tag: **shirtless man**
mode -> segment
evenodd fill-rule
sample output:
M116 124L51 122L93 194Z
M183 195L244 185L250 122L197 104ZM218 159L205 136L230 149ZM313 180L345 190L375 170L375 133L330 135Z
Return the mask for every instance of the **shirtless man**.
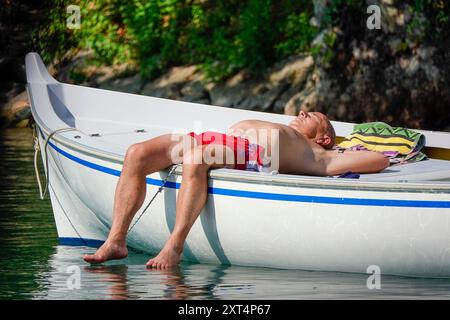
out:
M326 116L318 112L310 112L300 111L299 115L288 125L256 120L241 121L235 124L224 134L216 133L210 138L192 133L183 136L167 134L131 146L127 151L115 195L112 227L105 243L92 255L84 255L84 261L91 263L100 263L109 260L127 257L126 237L129 226L136 212L143 205L146 189L146 175L163 170L173 164L182 163L182 181L177 200L175 226L163 249L155 258L149 260L146 265L151 268L166 268L174 266L179 263L185 240L191 228L207 201L207 174L210 169L227 167L241 169L269 167L283 173L323 176L336 175L351 171L361 173L372 173L381 171L389 165L388 159L380 153L365 151L348 151L341 153L330 149L334 145L335 135L334 129ZM269 138L261 148L260 136L246 133L260 131L276 132L275 138ZM261 160L261 149L267 154L277 154L276 161ZM215 156L215 162L207 161L205 155ZM181 142L180 137L188 138L188 144ZM244 154L244 163L237 161L242 158ZM222 141L223 136L228 139Z

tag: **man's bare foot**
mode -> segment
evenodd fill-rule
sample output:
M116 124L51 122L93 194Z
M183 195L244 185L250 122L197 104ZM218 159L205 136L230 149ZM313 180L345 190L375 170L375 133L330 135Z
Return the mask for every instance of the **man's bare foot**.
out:
M84 255L83 259L89 263L101 263L109 260L120 259L127 257L128 251L125 245L121 245L114 243L109 243L107 240L96 252L95 254L89 255Z
M174 250L176 249L170 245L165 245L165 246L156 257L149 260L146 265L147 268L152 268L163 269L175 267L178 265L181 258L181 251Z

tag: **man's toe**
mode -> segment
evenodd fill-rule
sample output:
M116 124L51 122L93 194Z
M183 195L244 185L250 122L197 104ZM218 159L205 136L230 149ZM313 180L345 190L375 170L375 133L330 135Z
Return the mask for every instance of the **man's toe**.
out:
M93 255L84 255L83 258L86 262L92 262L95 258L95 256Z

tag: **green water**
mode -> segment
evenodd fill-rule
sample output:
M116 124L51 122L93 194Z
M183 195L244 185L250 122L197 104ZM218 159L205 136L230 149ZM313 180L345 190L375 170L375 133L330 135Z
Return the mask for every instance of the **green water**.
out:
M182 264L178 269L170 271L147 270L144 265L149 255L131 252L127 259L102 266L88 266L81 258L83 254L93 252L93 248L59 246L49 200L39 201L33 166L33 148L31 130L15 129L2 132L0 143L0 247L2 255L0 261L0 299L271 299L392 299L431 298L450 299L450 279L419 279L389 276L381 277L381 290L368 290L367 285L368 275L325 272L315 272L200 264Z

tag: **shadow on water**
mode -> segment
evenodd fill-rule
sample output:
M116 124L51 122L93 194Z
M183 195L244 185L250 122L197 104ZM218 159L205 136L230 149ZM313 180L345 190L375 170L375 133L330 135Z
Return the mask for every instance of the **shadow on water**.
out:
M3 130L0 142L0 247L2 254L0 261L0 299L359 299L364 298L373 299L450 298L450 279L423 279L388 276L381 276L381 290L368 290L367 285L368 275L294 270L285 270L206 264L182 263L179 268L166 271L145 269L145 264L150 257L146 254L131 251L129 258L95 266L87 265L82 259L83 254L92 252L93 248L61 246L57 244L57 236L49 200L39 201L33 166L33 147L31 130ZM210 234L211 245L221 248L216 234ZM215 224L214 217L203 217L202 224Z

